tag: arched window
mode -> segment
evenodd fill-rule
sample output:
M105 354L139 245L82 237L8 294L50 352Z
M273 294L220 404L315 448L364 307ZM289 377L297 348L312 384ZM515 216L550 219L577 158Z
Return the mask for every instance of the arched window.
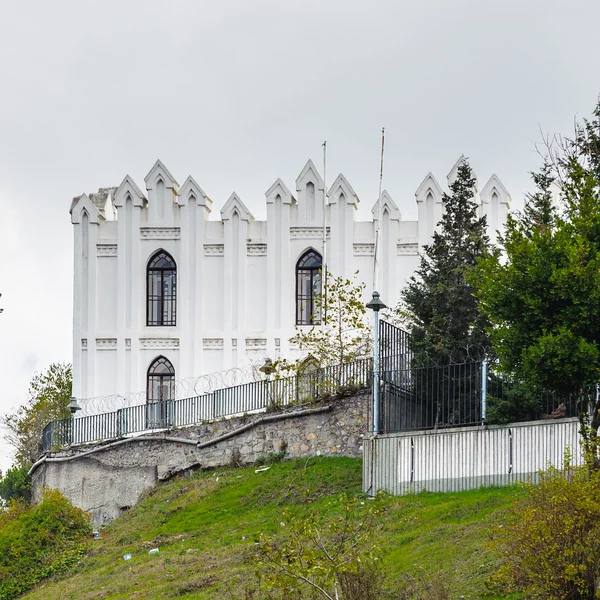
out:
M175 261L165 250L159 250L150 260L147 269L147 326L176 326L176 284L177 274Z
M175 399L175 371L170 361L163 356L158 356L151 364L148 369L147 376L147 391L146 424L146 429L159 429L169 427L172 423L172 410L171 403L166 401Z
M175 371L170 361L163 356L158 356L151 364L148 369L147 376L147 400L148 404L152 404L166 400L173 400L175 397Z
M320 323L320 312L315 302L316 298L321 292L321 276L322 260L321 255L314 250L309 250L299 258L296 268L296 325L314 325Z

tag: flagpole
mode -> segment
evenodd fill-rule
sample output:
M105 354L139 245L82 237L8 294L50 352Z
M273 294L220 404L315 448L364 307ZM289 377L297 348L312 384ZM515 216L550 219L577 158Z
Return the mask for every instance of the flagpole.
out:
M326 178L327 160L327 143L325 140L322 145L323 149L323 196L322 200L323 218L322 245L323 254L322 257L322 268L323 296L325 298L325 302L323 302L323 322L326 323L327 314L326 313L327 278L327 239L326 216L327 192Z
M381 147L380 170L378 204L375 238L374 264L373 275L373 291L377 291L379 280L379 267L380 247L381 243L380 236L380 231L382 208L381 196L382 194L382 186L384 159L385 126L383 127L381 134Z

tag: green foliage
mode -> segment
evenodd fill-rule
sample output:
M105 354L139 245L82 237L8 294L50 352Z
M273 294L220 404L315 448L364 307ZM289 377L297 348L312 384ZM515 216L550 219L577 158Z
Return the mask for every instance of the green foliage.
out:
M434 358L451 353L457 359L465 359L466 350L461 354L459 348L465 349L471 346L488 346L488 336L485 330L488 321L481 315L474 288L467 278L468 271L475 267L477 260L489 253L489 241L486 235L486 219L477 217L477 205L474 198L475 180L468 162L464 161L459 167L457 177L450 187L451 195L445 194L443 199L445 212L440 223L440 231L434 233L432 243L425 246L420 265L404 290L396 313L408 324L412 335L413 347L417 360L424 358Z
M287 460L273 465L268 471L255 473L255 466L201 471L157 485L139 503L101 531L100 539L93 540L87 554L66 579L46 581L25 595L24 600L123 598L147 598L166 600L176 597L215 600L247 598L263 600L269 597L265 590L243 593L256 585L254 558L257 550L254 540L262 535L286 537L288 527L281 527L282 513L287 509L294 517L316 513L323 522L342 514L342 503L332 500L344 492L351 497L361 494L362 460L342 457ZM383 507L373 531L373 544L382 550L381 565L394 599L442 600L446 588L452 598L485 598L485 582L496 567L496 558L487 546L491 526L506 522L505 511L524 490L514 487L480 489L457 493L419 493L380 499ZM148 556L148 550L160 547L159 555ZM133 555L131 562L121 560L125 552ZM309 598L307 587L302 590L304 600Z
M258 571L267 590L275 589L286 598L304 598L313 593L316 597L332 600L339 598L338 588L346 600L368 600L382 597L382 578L377 571L378 551L372 540L373 529L379 510L372 504L343 496L333 502L340 502L342 506L341 514L327 518L315 512L299 517L284 511L281 527L285 527L287 535L282 541L278 536L261 536L257 543L259 556Z
M538 390L550 389L562 392L578 392L584 386L600 379L600 167L600 140L597 122L584 122L576 127L575 136L564 141L560 149L550 155L551 164L545 164L539 172L532 175L537 190L528 197L523 213L508 217L506 231L502 239L502 253L481 258L474 278L482 311L490 321L490 336L505 373L528 384ZM560 215L553 202L553 188L558 193L562 208ZM600 103L594 113L595 120L600 118ZM598 429L599 420L592 425Z
M20 501L12 501L6 511L0 512L0 600L10 600L22 594L43 579L63 574L83 557L85 549L84 539L89 535L90 529L89 518L82 510L73 507L57 490L45 490L41 504L32 506Z
M504 424L528 421L540 418L540 394L533 390L530 384L520 381L506 380L491 372L491 384L488 388L486 424ZM496 396L488 390L502 390L501 395Z
M512 521L508 527L497 526L493 545L503 558L503 565L491 579L493 589L506 592L523 592L529 597L550 600L579 600L596 598L597 587L600 582L600 499L600 470L591 470L586 466L572 467L567 456L562 472L553 468L542 474L539 486L527 486L528 493L511 509Z
M49 421L70 417L69 404L72 392L72 369L70 363L52 363L44 372L35 374L30 384L27 402L10 413L3 415L2 422L6 429L5 439L16 449L15 458L17 466L21 466L35 462L39 454L39 446L43 429Z
M290 340L291 344L296 344L300 350L306 352L320 367L348 363L368 355L370 347L369 329L366 318L367 311L364 300L365 284L357 280L357 271L351 279L334 276L328 272L326 289L315 298L316 311L321 315L321 324L308 327L304 326L296 326L296 333ZM293 364L297 368L301 361Z
M28 473L30 465L27 464L20 467L14 466L8 470L4 476L0 473L0 497L5 501L20 499L27 501L31 501L31 479Z

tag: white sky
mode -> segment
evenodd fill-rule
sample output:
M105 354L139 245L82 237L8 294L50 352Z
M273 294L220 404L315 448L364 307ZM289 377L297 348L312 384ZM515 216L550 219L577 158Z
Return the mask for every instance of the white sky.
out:
M120 183L127 172L143 187L143 177L159 157L181 184L190 173L213 199L214 217L234 189L258 218L264 218L264 192L278 176L293 190L295 178L309 157L321 166L321 142L328 140L328 181L342 170L362 200L360 216L367 219L377 194L380 128L386 126L385 186L397 202L404 218L415 219L414 190L430 170L441 183L461 152L469 157L482 185L495 171L519 207L530 184L527 172L540 165L535 145L543 131L570 133L574 116L590 114L600 90L600 52L597 45L600 7L598 0L370 0L218 0L162 1L0 0L0 293L0 337L1 413L24 402L30 377L56 360L71 361L72 235L68 211L72 196ZM0 444L0 470L10 466L9 448Z

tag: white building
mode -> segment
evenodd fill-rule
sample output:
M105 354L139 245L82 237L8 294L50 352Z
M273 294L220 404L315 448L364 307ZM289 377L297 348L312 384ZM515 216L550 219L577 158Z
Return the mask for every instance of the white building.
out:
M73 393L79 399L147 391L150 400L174 394L173 381L243 365L262 363L264 358L290 354L289 341L297 325L310 324L312 295L319 286L318 275L323 249L323 179L310 159L297 177L293 194L280 178L266 191L267 221L257 221L234 192L220 211L220 220L209 220L212 201L190 175L181 186L159 160L145 177L145 194L128 175L118 188L103 188L97 193L74 198L70 217L74 226L74 272ZM389 193L383 192L381 209L375 204L371 222L355 221L359 198L341 173L327 191L326 219L327 235L327 268L331 274L349 276L358 270L371 297L376 220L381 213L380 297L391 307L397 303L400 290L417 266L419 249L428 242L442 214L442 189L430 172L417 189L418 221L405 221ZM487 215L491 238L503 226L511 197L495 174L477 195L481 213ZM462 156L448 175L449 184L455 177Z

